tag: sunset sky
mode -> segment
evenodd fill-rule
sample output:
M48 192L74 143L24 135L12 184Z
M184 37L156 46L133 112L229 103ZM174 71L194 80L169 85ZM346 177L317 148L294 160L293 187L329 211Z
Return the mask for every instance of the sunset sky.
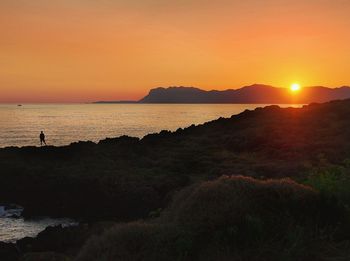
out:
M178 85L199 87L207 90L235 88L256 83L285 87L296 81L303 85L320 85L335 87L350 84L350 0L246 0L242 1L226 0L137 0L0 0L0 102L80 102L102 100L139 99L153 87Z

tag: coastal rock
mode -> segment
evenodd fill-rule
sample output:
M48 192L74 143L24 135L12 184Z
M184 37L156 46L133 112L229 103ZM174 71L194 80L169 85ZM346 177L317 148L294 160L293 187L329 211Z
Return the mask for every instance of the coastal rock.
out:
M350 99L309 106L300 109L292 108L281 108L274 106L244 112L228 119L220 119L200 125L189 127L175 133L164 131L158 134L148 135L141 139L126 137L105 140L98 144L90 143L73 144L69 146L36 148L32 147L0 149L1 182L0 198L6 202L15 202L24 207L23 217L43 216L76 218L90 221L114 219L120 221L128 221L147 217L153 210L166 207L170 195L193 181L218 177L222 175L240 174L250 176L271 178L286 177L300 177L305 173L307 166L319 163L320 155L332 163L342 162L348 157L349 145L349 132L343 130L349 130Z
M16 242L18 248L22 254L33 253L60 253L69 256L75 256L77 252L86 241L89 238L93 235L97 235L104 232L108 228L115 224L112 222L102 222L104 223L88 224L81 224L76 226L64 227L60 225L52 227L48 227L34 238L28 237L21 239Z
M35 252L48 252L52 251L65 253L70 252L68 253L74 252L74 248L79 247L87 236L87 230L84 226L76 227L64 227L60 226L48 227L43 231L35 238L27 237L17 241L17 245L22 253Z
M31 253L25 254L22 258L23 261L68 261L72 260L68 257L62 254L53 252L42 252L38 253Z
M3 261L15 261L19 260L19 254L18 249L17 249L15 244L9 243L0 242L0 260Z

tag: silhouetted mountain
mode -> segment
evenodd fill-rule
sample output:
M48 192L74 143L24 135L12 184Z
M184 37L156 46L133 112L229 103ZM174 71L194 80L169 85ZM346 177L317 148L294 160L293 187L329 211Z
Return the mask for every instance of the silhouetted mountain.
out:
M93 103L98 104L112 104L110 103L117 104L126 104L139 103L136 101L129 101L125 100L127 101L98 101Z
M330 88L318 86L314 87L306 87L297 93L293 93L287 88L279 88L267 85L257 84L234 90L232 89L221 91L215 90L207 91L192 87L173 87L165 88L161 87L150 90L149 94L139 101L141 103L236 103L240 104L245 103L272 104L295 103L299 103L326 102L332 100L350 98L350 87Z

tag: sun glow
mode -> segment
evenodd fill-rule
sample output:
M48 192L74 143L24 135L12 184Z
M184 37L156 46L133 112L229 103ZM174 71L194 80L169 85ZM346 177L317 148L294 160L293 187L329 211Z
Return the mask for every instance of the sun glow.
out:
M301 87L300 84L296 83L292 83L294 84L291 84L290 89L292 92L296 92L300 91Z

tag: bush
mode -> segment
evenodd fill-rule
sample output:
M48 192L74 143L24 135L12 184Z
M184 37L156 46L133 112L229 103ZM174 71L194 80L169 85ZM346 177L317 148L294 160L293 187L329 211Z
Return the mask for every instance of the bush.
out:
M290 179L272 180L264 181L242 176L229 177L224 176L216 180L205 182L188 188L179 193L172 204L163 217L162 222L174 223L184 227L189 231L196 233L197 252L202 252L203 245L207 245L204 249L212 248L215 244L218 253L226 249L233 252L244 249L249 250L253 247L272 250L272 245L276 252L288 251L291 247L296 245L300 247L305 244L306 240L317 236L317 227L321 222L323 215L319 212L319 208L322 203L319 199L318 193L309 187L298 184ZM205 256L216 251L211 249ZM322 223L329 222L322 220Z
M135 223L119 224L101 236L91 238L81 251L76 261L97 261L121 260L125 261L138 260L148 260L152 261L157 260L181 260L187 257L191 244L191 240L189 235L173 226L154 224L149 224L141 222L133 222Z
M301 185L289 179L263 181L247 177L240 176L232 177L224 176L216 180L204 182L187 188L178 193L169 208L164 211L161 216L150 223L137 223L121 224L101 236L91 239L81 252L78 261L129 260L297 260L302 260L311 254L314 258L320 251L313 251L312 244L322 236L331 223L324 219L321 209L328 210L315 190L307 186Z
M307 178L305 183L311 186L320 192L322 195L330 200L336 201L350 211L350 161L345 159L344 164L340 165L325 164L324 166L313 168Z
M289 217L299 218L301 211L310 212L310 205L314 204L318 199L317 194L312 188L298 184L290 179L272 180L263 181L248 177L238 176L224 176L216 180L205 182L188 188L177 194L172 204L167 211L166 218L171 221L188 226L210 229L215 229L220 225L233 224L240 221L249 216L255 216L261 219L275 219L287 214Z

